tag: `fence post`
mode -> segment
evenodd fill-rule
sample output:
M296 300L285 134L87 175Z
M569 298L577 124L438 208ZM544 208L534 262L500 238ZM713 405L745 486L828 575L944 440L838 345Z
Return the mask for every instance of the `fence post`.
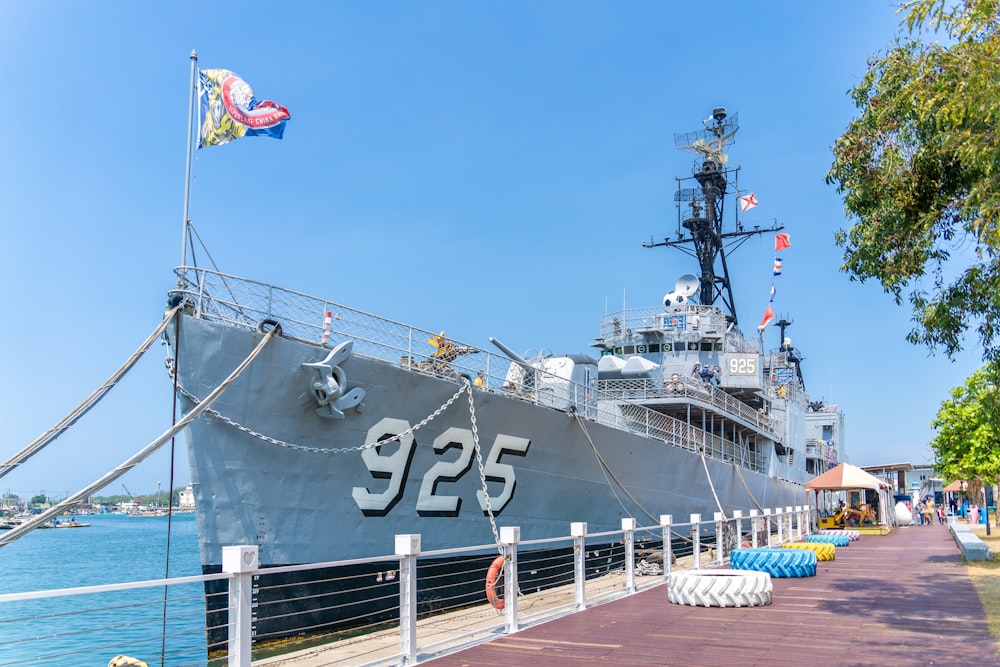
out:
M672 520L672 515L660 515L660 524L662 528L663 550L663 559L664 583L668 582L671 570L671 566L673 558L672 553L671 528Z
M635 577L635 566L634 535L637 523L635 518L622 518L621 522L623 533L623 537L625 556L626 590L627 594L632 594L636 592Z
M700 569L700 528L701 514L691 514L690 516L693 554L693 569Z
M251 667L252 622L253 618L252 605L253 578L258 568L258 545L243 545L241 546L224 546L222 550L222 571L230 575L228 582L229 586L228 617L228 655L227 664L231 667Z
M812 533L812 523L810 513L810 509L808 505L804 506L799 506L800 514L800 526L804 529L803 535L807 536Z
M771 518L772 510L769 508L765 508L763 511L764 531L766 538L767 542L766 547L771 547Z
M752 536L751 537L751 544L752 548L758 548L759 518L758 519L759 511L753 508L750 512L750 523Z
M742 527L743 510L734 510L733 513L736 536L736 548L743 548Z
M793 506L786 506L785 509L787 516L789 541L794 541L798 539L798 526L793 526L793 522L796 518Z
M571 522L571 535L574 541L574 584L577 609L582 610L586 608L586 594L585 590L586 572L586 544L587 522Z
M396 534L395 539L395 554L400 557L399 605L400 613L400 652L403 664L415 664L417 660L417 641L416 632L417 610L417 560L421 547L421 536L417 534Z
M518 591L517 566L517 546L520 540L520 528L515 526L505 526L500 528L500 537L506 559L504 575L505 579L504 592L506 632L512 634L518 631L517 597Z
M773 512L775 516L776 520L777 532L778 546L780 546L784 543L783 534L784 527L783 524L783 518L781 508L774 508Z

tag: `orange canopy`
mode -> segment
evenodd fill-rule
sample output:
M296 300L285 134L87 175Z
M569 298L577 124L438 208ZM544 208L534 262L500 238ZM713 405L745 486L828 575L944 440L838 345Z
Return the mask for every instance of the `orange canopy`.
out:
M943 492L958 492L962 490L962 486L963 482L961 480L957 480L952 482L943 488Z

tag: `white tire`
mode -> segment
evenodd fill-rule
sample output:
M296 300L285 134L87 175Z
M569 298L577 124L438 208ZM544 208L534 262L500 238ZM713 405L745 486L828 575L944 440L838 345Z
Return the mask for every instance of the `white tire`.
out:
M668 584L668 600L673 603L690 606L721 607L740 607L761 606L771 604L772 592L771 576L765 572L751 571L716 570L696 570L671 573Z

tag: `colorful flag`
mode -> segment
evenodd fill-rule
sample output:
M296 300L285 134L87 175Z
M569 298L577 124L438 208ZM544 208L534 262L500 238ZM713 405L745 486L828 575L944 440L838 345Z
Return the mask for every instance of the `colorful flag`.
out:
M770 321L774 319L775 315L769 303L761 322L757 329L762 330L770 323Z
M775 257L774 264L773 275L778 276L776 275L781 275L782 271L782 261L780 257Z
M754 207L758 205L755 195L752 191L749 195L740 197L738 198L741 204L742 211L745 212Z
M773 302L775 297L776 291L774 286L772 283L770 290L770 295L769 302Z
M229 70L217 69L200 70L200 129L199 148L214 145L220 145L244 136L270 136L281 139L285 123L291 117L288 109L270 100L258 101L254 96L252 88L241 78Z
M776 235L775 240L775 252L780 251L791 247L789 235L788 233L781 233Z

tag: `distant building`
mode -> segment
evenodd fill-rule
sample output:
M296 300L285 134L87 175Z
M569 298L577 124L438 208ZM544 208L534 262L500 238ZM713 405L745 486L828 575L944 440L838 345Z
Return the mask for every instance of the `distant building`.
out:
M193 510L195 506L193 491L192 485L188 485L178 493L178 508L181 510Z
M931 495L940 500L945 481L937 473L934 467L929 464L914 465L908 462L862 467L865 471L893 485L894 494L898 496L921 497Z
M813 475L819 475L847 460L844 438L845 434L845 424L844 415L836 405L827 405L821 401L811 402L805 417L806 439L806 471Z

